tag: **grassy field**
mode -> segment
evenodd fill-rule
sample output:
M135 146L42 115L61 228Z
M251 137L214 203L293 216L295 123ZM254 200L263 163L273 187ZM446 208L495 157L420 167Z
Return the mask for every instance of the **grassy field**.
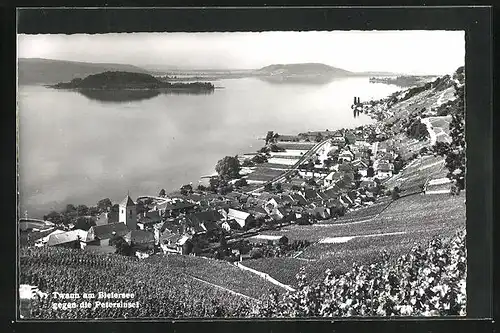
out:
M436 157L431 155L422 157L415 160L398 174L392 177L383 183L389 190L397 186L398 186L402 192L401 194L403 195L420 191L429 177L442 177L446 176L447 170L443 167L444 157Z
M282 169L286 170L291 168L291 165L282 164L274 163L264 163L260 165L260 167L265 168L271 168Z
M288 150L302 150L306 151L310 149L316 145L318 143L314 142L302 142L298 143L288 142L279 142L278 141L277 146L284 148Z
M351 218L349 223L341 224L320 224L309 226L300 226L294 225L276 231L266 232L266 234L285 235L291 240L298 239L305 239L313 242L317 242L328 237L354 237L345 243L331 244L324 244L316 243L307 248L298 258L272 258L253 260L248 261L249 266L267 273L282 282L293 285L295 277L300 267L305 267L307 273L312 280L323 278L325 269L329 268L338 273L345 272L351 268L354 263L366 265L381 259L383 249L387 251L391 258L395 258L409 251L413 246L425 243L437 236L446 237L465 227L465 195L455 196L445 195L422 195L418 194L396 200L379 216L371 220L367 220L365 216L359 216L357 221Z
M247 179L250 180L259 180L268 181L280 175L285 171L287 171L285 169L281 170L277 170L265 167L259 166L252 172L252 173L248 175Z

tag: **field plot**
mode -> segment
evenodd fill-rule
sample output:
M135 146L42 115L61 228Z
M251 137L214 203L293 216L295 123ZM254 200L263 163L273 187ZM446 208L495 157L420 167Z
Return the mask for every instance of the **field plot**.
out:
M308 262L290 257L278 257L276 258L266 258L254 259L243 261L243 265L259 271L264 272L268 274L282 283L292 286L296 284L296 279L295 274Z
M389 198L379 198L377 202L370 206L365 207L349 212L344 216L336 220L326 220L320 223L329 223L336 224L354 222L372 218L383 211L388 205L392 200Z
M303 239L316 243L310 246L297 258L290 260L279 258L267 258L264 262L252 262L253 267L269 274L284 283L293 284L294 277L298 272L297 268L304 267L311 280L324 278L324 272L328 267L335 272L340 273L348 271L354 263L366 265L382 258L382 251L386 250L393 259L407 252L415 245L423 244L436 237L445 237L454 235L456 231L465 228L465 195L453 196L444 194L431 196L417 194L396 200L376 218L370 219L349 220L352 222L337 224L319 224L308 226L299 226L295 225L268 233L279 235L286 235L290 240ZM342 243L318 243L322 240L337 237L353 237ZM273 275L280 273L280 279ZM282 262L285 267L277 267ZM284 276L288 270L290 276Z
M315 142L279 142L278 141L277 146L284 148L288 150L300 150L305 151L310 149L314 147L317 143Z
M153 261L157 262L163 267L168 270L173 268L182 272L201 279L208 282L254 298L258 298L263 294L267 293L270 289L276 286L249 272L241 270L228 262L208 259L207 258L186 256L171 254L173 255L167 255L153 256L147 259Z
M254 172L248 175L247 180L252 180L269 181L276 177L277 177L282 174L285 170L277 170L269 168L263 167L257 167L254 171Z
M290 158L290 156L286 156L288 157L273 157L268 159L268 162L272 164L274 164L286 166L292 166L298 162L300 158L299 157L295 158Z
M442 142L451 143L452 141L451 137L450 136L449 125L451 121L451 116L446 116L442 117L430 117L428 118L431 125L432 125L432 129L435 133L437 142Z
M414 160L398 174L392 177L383 183L389 190L397 186L398 186L402 192L401 195L404 195L421 191L423 186L428 178L443 175L444 158L439 156L438 157L432 156L426 156Z
M265 168L278 169L282 169L287 170L291 168L291 165L275 163L271 163L267 162L269 163L264 163L260 165L260 167Z
M38 286L40 290L49 294L48 299L32 304L33 317L40 319L109 318L164 317L199 317L216 315L214 304L218 304L224 310L236 310L245 304L254 303L251 299L236 294L220 287L231 285L228 281L232 281L234 276L244 285L254 284L252 295L257 296L264 293L268 285L260 278L250 273L241 272L239 269L228 264L224 267L214 264L218 269L218 274L210 274L214 285L192 278L184 272L184 266L179 267L179 263L174 264L175 259L169 262L170 266L157 257L159 262L141 260L131 257L90 253L85 251L49 247L45 248L22 248L20 254L20 283ZM128 293L132 292L136 295L133 300L139 302L140 307L115 309L99 308L84 309L79 307L66 311L52 309L51 302L61 302L59 298L52 300L52 291L63 293L76 293L103 292ZM198 266L202 267L201 258L194 259L186 256L183 263L188 271ZM240 291L250 292L251 287L240 287Z

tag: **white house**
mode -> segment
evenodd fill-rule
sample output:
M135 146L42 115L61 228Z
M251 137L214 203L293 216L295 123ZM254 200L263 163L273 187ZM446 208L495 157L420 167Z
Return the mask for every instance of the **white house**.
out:
M390 163L383 162L379 162L376 166L374 164L375 177L379 179L385 179L391 177L392 177L394 169L394 165Z
M343 150L339 155L339 161L349 162L353 161L354 157L354 155L351 151L347 150Z

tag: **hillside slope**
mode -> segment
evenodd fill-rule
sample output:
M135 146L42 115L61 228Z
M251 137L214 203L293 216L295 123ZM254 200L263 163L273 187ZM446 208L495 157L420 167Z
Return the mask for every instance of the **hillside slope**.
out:
M65 82L70 81L76 78L82 78L90 75L108 71L123 71L139 73L150 73L146 70L132 65L107 63L91 63L67 61L33 58L20 58L18 61L18 81L19 85L55 84L59 82Z
M262 68L257 71L259 73L273 75L324 75L326 74L338 76L347 76L353 74L353 73L342 69L319 63L298 63L296 64L275 64L267 66Z

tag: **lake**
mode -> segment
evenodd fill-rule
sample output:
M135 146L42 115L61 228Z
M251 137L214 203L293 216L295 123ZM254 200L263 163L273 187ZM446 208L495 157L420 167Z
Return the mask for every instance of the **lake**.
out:
M369 82L367 77L336 80L324 85L288 84L269 83L255 78L221 80L213 83L225 89L217 89L211 94L195 95L171 94L143 94L126 102L83 95L77 92L56 90L39 86L21 86L18 93L20 170L20 203L22 215L27 209L29 217L40 217L52 210L63 209L67 203L93 205L100 199L108 197L114 202L120 202L128 191L133 198L143 195L157 195L162 187L168 192L190 182L196 186L200 176L213 173L217 161L225 156L254 152L263 145L262 139L270 129L283 135L309 131L355 127L372 122L367 116L353 117L351 106L354 96L360 96L361 101L381 98L401 89L396 86Z

